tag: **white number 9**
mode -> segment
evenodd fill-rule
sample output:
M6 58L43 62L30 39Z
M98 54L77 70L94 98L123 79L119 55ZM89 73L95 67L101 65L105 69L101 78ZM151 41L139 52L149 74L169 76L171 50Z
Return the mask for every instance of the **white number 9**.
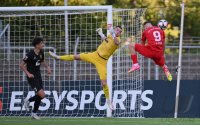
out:
M156 42L161 41L161 35L159 31L154 31L153 34L154 37Z

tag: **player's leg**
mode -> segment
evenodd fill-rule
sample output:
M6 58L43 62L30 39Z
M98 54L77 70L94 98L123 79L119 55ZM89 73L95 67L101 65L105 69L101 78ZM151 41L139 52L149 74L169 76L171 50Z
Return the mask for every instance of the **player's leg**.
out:
M172 81L172 79L173 79L171 74L166 64L165 63L165 59L163 54L160 58L153 59L155 63L161 67L165 74L168 80L168 81Z
M106 101L108 106L111 110L114 110L114 107L111 100L110 99L109 92L109 88L107 82L107 71L106 64L107 66L107 61L103 62L105 63L100 62L102 63L95 63L96 69L100 77L101 83L104 93L105 97L106 97Z
M110 106L111 104L110 97L109 96L109 90L107 82L107 71L106 67L107 63L107 60L105 60L100 57L99 56L97 53L98 52L93 52L91 53L82 53L80 54L80 58L82 61L89 62L95 65L97 71L100 77L102 87L106 98L107 102L110 102L109 104L110 104L109 107L111 108L113 106Z
M102 80L101 79L101 84L105 95L106 99L109 99L110 98L109 94L109 90L108 86L107 81L106 79Z
M41 101L45 96L44 90L42 89L40 89L36 94L38 97L36 101L35 99L34 110L33 108L33 113L36 113L38 111L40 103L41 103Z
M107 64L103 65L99 63L95 63L95 66L100 78L102 87L106 98L107 99L111 98L109 96L109 89L107 83L107 72L106 65Z
M133 64L130 70L128 71L129 73L135 71L135 70L139 70L140 68L139 64L138 63L137 57L135 49L135 44L129 44L128 46L131 56L131 57Z
M161 67L165 74L168 80L168 81L172 81L173 78L167 66L168 65L164 65Z
M40 96L36 94L34 94L36 95L28 99L24 99L24 105L26 110L29 111L30 110L30 106L29 108L30 105L30 102L34 102L35 101L40 100Z
M106 78L105 80L101 80L101 84L104 92L104 94L106 98L106 102L108 106L111 110L114 110L114 107L111 100L110 99L109 93L109 89Z
M30 85L34 90L36 94L34 94L36 95L30 98L25 100L24 102L25 108L29 110L29 103L34 101L35 103L34 102L34 107L31 114L31 117L35 119L41 119L37 116L36 112L38 111L40 103L41 103L41 101L45 96L44 89L43 91L42 81L41 77L36 77L32 79L28 79L28 81Z
M131 56L131 60L132 58L133 64L139 63L138 62L137 57L135 49L135 44L129 44L128 46Z
M44 90L42 89L41 89L35 94L39 97L35 100L33 111L32 109L31 117L34 119L38 119L36 120L41 119L37 116L36 112L38 111L41 101L45 96Z
M24 101L24 106L27 111L31 110L30 109L29 105L30 107L30 102L36 101L38 97L39 99L39 96L37 95L36 95L32 97L28 99L29 98L25 98ZM33 79L31 78L27 78L28 82L32 89L33 88L34 90L35 86L34 81L35 83L34 77Z
M97 56L96 52L91 52L89 53L82 53L73 55L69 55L59 56L57 57L61 60L71 61L74 60L80 60L85 62L89 62L93 64L94 64L94 61L95 63L97 59L96 59L98 55Z
M72 55L67 55L59 56L54 53L50 51L49 50L49 55L56 59L57 59L61 60L66 61L81 60L87 62L91 62L95 59L93 58L94 56L94 52L88 53L84 53Z
M79 60L78 55L65 55L59 56L54 53L50 51L49 50L49 55L56 59L66 61L72 61L76 59L78 60L78 58Z

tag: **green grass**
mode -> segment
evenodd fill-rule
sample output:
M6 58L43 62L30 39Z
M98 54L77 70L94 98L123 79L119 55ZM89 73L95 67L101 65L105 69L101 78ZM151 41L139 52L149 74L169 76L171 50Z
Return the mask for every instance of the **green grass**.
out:
M200 125L200 119L186 118L180 118L176 119L170 118L43 118L40 120L34 120L29 117L0 117L0 125Z

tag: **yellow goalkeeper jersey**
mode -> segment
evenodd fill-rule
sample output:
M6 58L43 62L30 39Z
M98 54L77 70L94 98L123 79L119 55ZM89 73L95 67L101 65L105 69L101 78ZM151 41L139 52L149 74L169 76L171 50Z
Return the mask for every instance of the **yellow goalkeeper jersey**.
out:
M107 37L106 41L105 39L99 46L98 45L97 52L99 55L100 56L105 59L109 59L109 58L115 51L118 47L118 45L116 45L113 38L112 39L112 35L109 34ZM120 43L120 39L118 36L117 38Z

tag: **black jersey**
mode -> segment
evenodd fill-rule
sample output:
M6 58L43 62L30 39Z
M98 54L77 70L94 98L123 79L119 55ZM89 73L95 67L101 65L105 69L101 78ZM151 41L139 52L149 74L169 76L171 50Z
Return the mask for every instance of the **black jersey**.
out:
M28 53L27 53L23 60L27 65L27 70L32 74L37 77L37 76L41 76L40 71L40 66L41 62L45 61L44 60L44 52L41 50L37 56L36 53L35 54L34 50L32 50Z

